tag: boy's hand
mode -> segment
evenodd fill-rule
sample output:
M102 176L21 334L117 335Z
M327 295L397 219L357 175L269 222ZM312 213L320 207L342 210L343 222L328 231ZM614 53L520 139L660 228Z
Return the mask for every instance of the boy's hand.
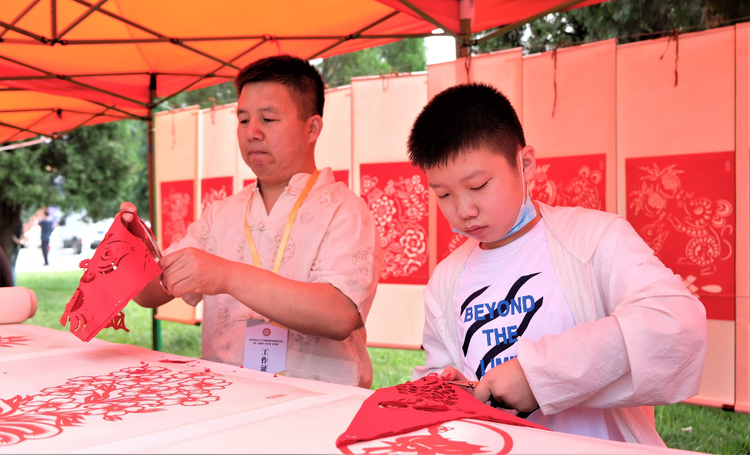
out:
M520 412L528 412L532 411L538 407L538 403L531 390L525 375L517 358L513 359L491 369L481 380L474 391L474 397L485 403L492 396L499 402Z
M163 271L162 282L166 290L175 297L179 297L188 292L195 292L201 294L214 295L226 292L226 280L230 279L229 261L209 253L193 248L186 248L164 256L159 262Z
M440 374L440 378L446 381L466 382L467 378L458 370L454 368L449 366L444 369Z

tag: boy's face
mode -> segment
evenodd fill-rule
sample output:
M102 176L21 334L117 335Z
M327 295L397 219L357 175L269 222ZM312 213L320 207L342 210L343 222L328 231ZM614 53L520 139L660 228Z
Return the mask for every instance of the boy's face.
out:
M312 172L315 166L313 151L314 145L322 128L322 119L317 114L301 121L298 111L298 107L287 87L277 82L258 82L246 84L242 89L238 100L237 113L238 118L237 135L242 158L262 183L271 185L284 184L294 175L301 172Z
M493 248L499 239L506 235L516 221L524 197L520 165L511 166L503 155L491 151L485 147L479 147L459 156L444 166L425 170L430 186L436 194L438 206L451 225L463 233L483 243L486 248ZM535 164L534 149L528 146L521 150L525 178L527 182L532 178Z

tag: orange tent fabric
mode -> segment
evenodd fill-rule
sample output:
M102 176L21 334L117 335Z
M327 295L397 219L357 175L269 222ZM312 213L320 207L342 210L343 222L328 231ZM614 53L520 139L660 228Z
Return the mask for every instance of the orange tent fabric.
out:
M305 0L280 0L273 2L236 2L231 0L163 2L143 0L4 0L0 12L0 88L24 89L77 98L100 104L102 108L119 115L141 117L161 99L182 91L232 80L240 68L259 58L280 53L295 54L308 59L346 53L408 37L429 36L437 27L454 36L460 35L462 17L473 18L470 29L474 32L523 20L545 12L599 3L603 0L538 0L530 3L505 0L324 0L312 2ZM16 123L0 123L0 142L19 139L10 130L27 134L48 134L75 126L75 122L31 130L35 120L19 118ZM1 110L22 109L26 105L21 102L3 102ZM59 109L52 99L47 107Z

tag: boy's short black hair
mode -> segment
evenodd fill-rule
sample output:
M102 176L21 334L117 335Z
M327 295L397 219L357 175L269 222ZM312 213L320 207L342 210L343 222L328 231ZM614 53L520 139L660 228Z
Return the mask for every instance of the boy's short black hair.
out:
M520 147L526 146L523 129L516 113L508 99L499 91L491 85L483 83L468 83L451 87L436 95L422 110L413 124L408 141L408 153L412 164L422 169L428 169L446 165L460 155L478 147L484 146L495 152L502 154L512 166L516 166L516 156Z
M316 114L322 116L325 98L323 80L316 68L301 58L289 55L279 55L260 59L248 65L239 72L234 81L238 97L246 84L260 82L275 82L286 86L290 91L293 99L297 102L300 119L306 119Z

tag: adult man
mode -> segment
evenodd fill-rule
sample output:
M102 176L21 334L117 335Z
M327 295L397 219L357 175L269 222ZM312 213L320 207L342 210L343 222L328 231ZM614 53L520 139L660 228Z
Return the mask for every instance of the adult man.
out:
M373 300L382 260L374 222L365 203L341 183L335 183L330 168L316 171L314 148L321 131L324 99L323 82L317 70L304 60L289 56L274 56L254 62L239 73L235 81L239 96L237 112L239 122L237 132L242 158L257 176L257 183L226 199L210 206L198 221L191 225L185 238L170 248L160 262L163 287L157 278L134 299L143 306L154 307L190 292L204 294L203 358L238 365L243 364L248 328L258 320L269 319L289 329L286 351L286 375L368 387L372 380L371 364L365 347L366 337L364 323ZM124 203L122 210L134 210L131 204Z
M44 265L47 266L49 265L48 259L49 247L49 243L51 234L55 227L55 223L51 218L48 209L44 211L45 218L38 223L41 229L41 244L42 252L44 260Z

